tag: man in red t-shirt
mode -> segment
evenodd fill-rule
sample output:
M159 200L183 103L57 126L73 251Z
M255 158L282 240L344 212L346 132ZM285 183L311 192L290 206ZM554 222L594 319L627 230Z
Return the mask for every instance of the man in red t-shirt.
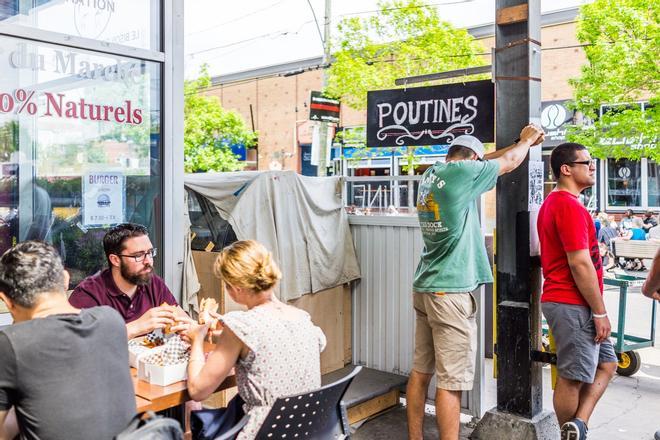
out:
M553 399L554 408L560 425L562 440L586 440L587 424L596 404L604 392L617 367L617 359L610 339L611 327L602 297L603 287L603 271L594 224L588 212L578 199L579 193L595 184L595 163L584 146L574 143L564 143L554 148L550 160L553 174L557 180L557 185L544 202L540 210L537 224L541 248L541 262L544 276L543 293L541 299L543 313L553 334L556 343L558 376Z

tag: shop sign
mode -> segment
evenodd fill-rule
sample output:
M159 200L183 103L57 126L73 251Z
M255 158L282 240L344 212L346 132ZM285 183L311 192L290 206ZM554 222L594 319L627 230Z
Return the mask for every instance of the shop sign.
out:
M118 224L124 222L125 190L124 177L121 172L90 172L83 175L83 199L82 203L83 221L83 226L88 227L100 226Z
M310 98L310 112L309 119L315 121L338 123L340 114L340 102L339 100L323 96L321 92L316 91L312 91Z
M457 136L467 134L475 136L485 143L494 142L494 85L490 80L426 87L374 91L368 92L367 129L367 144L371 147L414 146L448 144Z
M71 119L110 122L119 124L140 125L143 121L142 109L134 107L132 100L124 100L121 105L110 105L94 102L88 98L67 98L66 94L62 93L43 92L39 95L34 90L18 88L12 92L0 91L0 114L35 115L41 117L54 117Z
M137 82L141 72L141 63L137 61L129 61L123 62L119 60L116 64L103 64L90 61L76 52L53 49L54 57L47 59L45 55L29 51L26 45L21 43L16 50L11 51L8 55L8 62L11 67L17 69L29 69L35 71L51 72L75 76L81 79L113 81L119 80Z
M575 111L568 108L567 104L569 100L560 100L556 101L547 101L542 103L541 110L541 125L546 134L545 139L543 143L543 147L554 147L566 142L566 136L568 127L575 123Z
M657 136L649 137L645 137L638 133L637 135L614 137L605 136L600 139L599 144L605 146L626 146L632 150L647 149L653 149L658 147L658 141ZM630 109L638 110L645 112L646 108L650 105L648 102L639 102L635 103L613 104L601 105L600 112L601 116L607 113L615 113Z

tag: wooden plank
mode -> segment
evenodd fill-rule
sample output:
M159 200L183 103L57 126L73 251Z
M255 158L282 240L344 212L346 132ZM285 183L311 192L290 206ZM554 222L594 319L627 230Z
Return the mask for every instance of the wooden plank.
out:
M223 286L219 279L213 274L213 266L219 252L192 251L196 271L200 285L200 290L198 293L198 301L204 298L214 298L220 306L219 309L220 313L225 313L236 310L245 310L245 307L234 302L224 290Z
M232 398L238 394L237 387L233 387L228 389L214 393L208 398L202 402L203 408L222 408L226 407L228 403Z
M527 3L519 5L513 6L497 10L497 16L496 23L499 25L515 24L514 23L524 22L528 20L528 5Z
M289 304L304 310L310 314L313 323L322 329L325 335L327 342L325 349L321 354L321 373L324 374L340 369L344 367L344 318L343 314L344 286L340 286L322 291L317 293L305 295L297 299L290 301Z
M352 364L352 299L350 285L346 284L344 287L343 314L344 330L344 365Z
M389 392L352 407L348 408L347 412L349 424L353 424L359 422L383 411L399 404L399 397L400 393L398 389L394 389Z

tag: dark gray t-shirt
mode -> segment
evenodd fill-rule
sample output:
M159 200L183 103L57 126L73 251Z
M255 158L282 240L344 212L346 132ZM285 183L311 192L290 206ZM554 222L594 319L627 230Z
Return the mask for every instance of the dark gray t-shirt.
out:
M118 313L109 307L97 307L83 310L78 314L53 315L15 324L0 331L0 411L15 407L22 439L75 440L110 439L125 428L136 411L134 391L129 371L126 330L124 321Z

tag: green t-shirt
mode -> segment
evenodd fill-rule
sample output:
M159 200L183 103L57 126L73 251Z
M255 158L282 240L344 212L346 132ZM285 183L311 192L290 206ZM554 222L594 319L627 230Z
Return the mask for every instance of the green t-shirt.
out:
M500 166L497 161L482 161L466 160L445 163L437 162L424 173L419 189L417 208L420 225L425 245L414 277L413 290L417 292L468 292L474 290L480 284L492 282L493 279L485 248L479 220L476 201L481 194L495 187Z

